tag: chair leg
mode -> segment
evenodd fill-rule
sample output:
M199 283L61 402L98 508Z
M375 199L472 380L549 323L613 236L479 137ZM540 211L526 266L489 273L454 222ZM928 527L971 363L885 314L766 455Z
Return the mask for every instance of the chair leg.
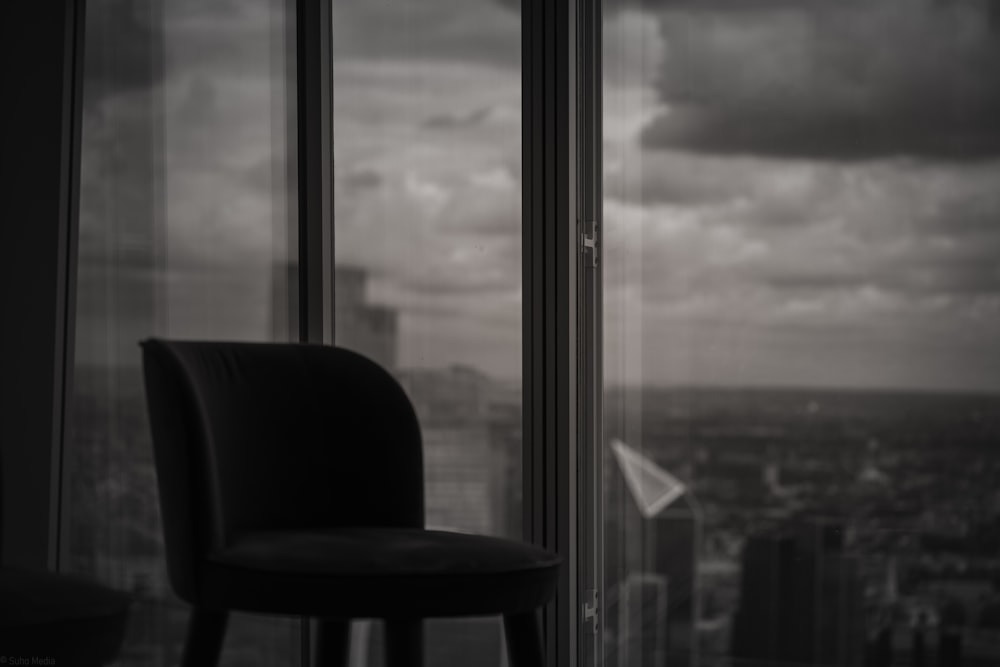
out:
M386 667L423 667L424 661L423 648L423 619L395 619L385 619L384 623L385 633L385 661Z
M211 667L218 664L228 619L228 612L211 611L203 608L196 607L192 610L189 620L188 632L181 663L182 667Z
M535 612L508 614L504 615L504 630L508 651L510 667L544 667L545 661L538 618Z
M350 621L343 619L332 619L324 618L317 621L317 636L314 667L347 667L349 658L350 646Z

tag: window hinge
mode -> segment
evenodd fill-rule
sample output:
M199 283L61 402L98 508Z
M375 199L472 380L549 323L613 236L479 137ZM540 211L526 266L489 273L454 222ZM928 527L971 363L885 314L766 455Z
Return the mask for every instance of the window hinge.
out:
M596 224L591 223L588 225L593 231L592 235L585 232L581 233L580 238L581 243L580 247L582 252L586 255L589 251L590 261L590 266L595 267L598 265L598 250L596 236Z
M586 589L584 593L585 602L581 605L582 616L582 620L587 626L584 630L589 634L597 634L599 627L599 598L597 589Z

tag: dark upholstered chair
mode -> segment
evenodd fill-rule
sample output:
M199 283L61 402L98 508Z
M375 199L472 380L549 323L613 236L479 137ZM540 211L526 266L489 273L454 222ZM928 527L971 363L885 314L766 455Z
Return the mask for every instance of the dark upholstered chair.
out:
M387 663L392 667L421 664L423 617L503 614L511 662L514 667L540 667L543 663L536 611L554 595L559 564L557 557L529 545L498 538L425 530L421 434L414 410L400 385L376 363L345 349L317 345L148 341L142 343L145 375L170 579L175 592L193 607L183 664L189 667L217 664L229 610L319 618L317 653L321 664L346 665L350 618L385 618Z
M111 663L118 656L125 634L130 598L127 594L107 588L80 576L0 566L0 662L6 662L17 656L26 660L51 658L58 664L97 667Z

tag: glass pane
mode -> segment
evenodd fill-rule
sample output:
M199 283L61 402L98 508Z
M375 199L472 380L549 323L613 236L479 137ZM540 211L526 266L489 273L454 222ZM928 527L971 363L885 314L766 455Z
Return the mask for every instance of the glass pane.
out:
M1000 663L1000 609L997 482L1000 478L1000 167L1000 5L972 0L804 0L604 1L604 229L605 521L605 666L981 665Z
M374 0L365 3L333 0L335 286L335 343L367 355L392 371L407 390L420 419L424 441L427 527L520 538L521 441L520 20L518 13L500 2ZM495 619L477 621L436 621L428 625L427 666L500 665L503 635ZM364 623L355 626L355 660L380 664L380 626Z
M249 0L238 3L196 0L91 1L87 3L79 243L72 402L65 460L61 537L63 569L92 575L135 596L121 665L177 665L189 611L172 593L167 581L138 341L149 336L200 339L287 340L296 334L288 328L295 302L287 288L295 257L294 218L287 213L295 191L286 174L289 130L285 108L288 45L283 0ZM235 615L225 642L223 665L297 665L299 633L295 622Z

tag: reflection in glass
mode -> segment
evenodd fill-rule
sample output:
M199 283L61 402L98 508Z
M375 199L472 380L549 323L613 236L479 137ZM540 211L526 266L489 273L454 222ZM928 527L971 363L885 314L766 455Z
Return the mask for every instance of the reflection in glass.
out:
M792 0L637 3L604 1L604 236L605 518L604 665L617 667L809 665L985 665L1000 662L999 588L1000 364L995 348L1000 332L1000 139L999 34L995 4L971 0L876 0L829 3Z
M287 135L285 66L286 56L284 2L274 0L228 3L179 0L128 2L93 0L87 3L79 242L72 396L63 480L61 568L94 576L136 596L121 665L177 665L186 631L188 608L172 595L167 579L138 341L148 336L284 341L294 336L287 280L294 220L286 213L294 188L286 176ZM300 639L296 622L235 615L224 648L223 664L271 666L296 664Z
M423 429L427 527L520 538L521 450L520 16L503 2L454 0L353 2L336 0L332 3L334 115L335 343L367 355L395 373L413 402ZM426 644L428 667L502 664L502 631L496 619L428 622ZM365 622L354 625L354 664L381 664L380 625Z

